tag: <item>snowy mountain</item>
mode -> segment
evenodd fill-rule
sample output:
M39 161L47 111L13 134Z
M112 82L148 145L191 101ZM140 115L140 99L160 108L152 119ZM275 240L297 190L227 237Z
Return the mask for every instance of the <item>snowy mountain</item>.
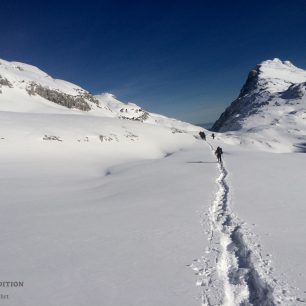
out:
M258 133L246 131L244 125L254 114L241 121L240 131L217 133L214 139L208 135L206 142L197 138L199 127L145 111L136 105L122 103L110 94L93 95L76 85L55 79L33 66L0 60L0 81L0 243L1 299L7 296L7 305L16 306L132 305L141 306L174 305L178 306L219 305L282 305L287 306L304 305L306 276L305 219L305 159L303 154L275 154L246 148L240 145L252 134L252 141L259 143L264 136L263 124ZM259 95L276 96L285 105L269 107L269 116L277 116L272 109L284 111L291 107L297 112L306 91L302 83L305 73L287 63L271 61L264 70L269 76L262 77L262 65L254 77L250 77L241 95L245 102L249 94L257 101ZM218 164L213 151L220 145L224 151L224 165ZM274 66L280 66L286 78L274 77ZM3 286L11 281L24 283L24 288ZM266 124L270 145L272 129L267 119ZM287 85L289 76L293 85Z
M306 71L298 68L288 61L282 61L278 59L264 61L255 67L249 74L245 84L242 88L238 97L221 115L212 128L215 131L223 132L238 131L238 133L231 133L243 139L239 141L255 143L264 148L284 152L301 149L305 146L306 138Z
M0 60L0 103L1 133L2 141L35 141L40 144L50 141L67 142L73 143L80 142L100 143L104 142L133 142L141 140L156 143L162 133L169 136L168 142L171 143L174 134L181 135L182 139L187 137L191 142L195 140L193 134L201 128L183 122L160 115L147 112L135 104L131 103L126 104L119 101L111 94L105 93L95 96L77 85L61 80L55 79L36 67L23 63Z
M140 107L133 103L126 104L119 101L111 93L105 93L95 96L82 88L69 82L52 78L51 76L34 66L17 62L10 62L0 59L0 111L23 112L41 113L74 113L78 114L86 112L91 115L114 118L125 119L155 124L160 124L168 126L176 126L192 127L192 125L187 124L159 115L147 112ZM72 111L67 112L67 108Z

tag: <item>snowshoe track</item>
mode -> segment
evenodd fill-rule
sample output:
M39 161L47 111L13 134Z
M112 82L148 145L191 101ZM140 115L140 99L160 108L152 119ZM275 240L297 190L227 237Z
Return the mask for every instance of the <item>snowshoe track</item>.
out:
M275 297L275 290L279 294L279 289L267 271L269 270L268 265L261 255L260 249L250 242L248 237L245 233L242 222L231 212L230 208L229 187L226 180L228 175L227 171L223 164L218 164L219 176L216 181L218 188L214 200L206 217L203 221L203 226L208 223L210 228L207 232L209 236L209 246L206 251L206 255L192 264L191 268L197 272L198 278L197 285L203 287L201 298L202 306L214 306L218 305L233 306L239 305L244 306L250 305L257 306L273 306L279 304L283 304L284 300L278 295L276 302ZM213 147L208 143L213 153L214 151Z

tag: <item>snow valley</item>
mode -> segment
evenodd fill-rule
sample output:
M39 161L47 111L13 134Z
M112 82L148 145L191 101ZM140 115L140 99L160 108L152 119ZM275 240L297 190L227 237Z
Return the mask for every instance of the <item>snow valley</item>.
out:
M207 141L201 140L198 134L203 129L194 125L149 112L132 103L122 103L109 93L94 95L74 84L53 78L37 68L26 64L0 60L0 203L1 282L23 282L23 287L1 288L1 293L9 297L2 301L6 305L66 305L129 305L134 306L183 305L304 305L306 285L306 246L303 242L306 231L305 182L304 171L306 164L303 152L306 141L306 99L305 92L306 72L288 63L276 59L259 64L250 74L238 97L214 125L216 139L205 129ZM214 151L218 145L225 151L223 165L217 164Z

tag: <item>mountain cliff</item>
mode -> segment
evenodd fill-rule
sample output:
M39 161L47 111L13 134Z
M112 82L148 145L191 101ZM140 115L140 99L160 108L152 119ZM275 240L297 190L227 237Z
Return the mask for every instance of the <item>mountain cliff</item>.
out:
M244 134L244 138L259 138L272 148L276 146L279 147L283 145L297 147L301 147L306 140L306 71L296 67L291 62L276 59L265 61L255 67L249 74L245 83L242 88L238 97L221 115L219 119L215 122L212 128L214 131L221 132L237 131Z

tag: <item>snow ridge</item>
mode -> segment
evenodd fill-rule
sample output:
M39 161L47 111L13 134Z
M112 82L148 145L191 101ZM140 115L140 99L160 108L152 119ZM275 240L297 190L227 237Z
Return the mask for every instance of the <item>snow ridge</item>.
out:
M144 123L184 131L198 131L200 128L188 123L146 111L134 103L124 103L120 101L113 95L109 93L102 93L98 95L93 95L88 91L72 83L62 80L56 79L34 66L17 62L10 62L0 59L0 112L32 114L58 114L70 116L78 115L83 116L99 117L103 120L106 118L118 119L125 122L130 121Z
M216 195L208 215L208 220L210 224L209 237L210 245L206 252L209 256L204 260L205 266L199 275L203 278L198 281L198 285L203 286L202 301L202 306L220 305L229 306L239 305L244 306L248 305L261 306L272 306L276 305L273 294L275 289L269 277L261 267L260 261L262 261L261 252L249 244L242 228L242 223L231 211L229 205L229 194L230 190L226 180L228 173L223 164L217 164L220 174L216 181L218 188ZM213 147L209 144L213 152ZM212 264L216 264L213 269ZM216 289L211 290L212 286ZM222 292L219 291L222 287Z

